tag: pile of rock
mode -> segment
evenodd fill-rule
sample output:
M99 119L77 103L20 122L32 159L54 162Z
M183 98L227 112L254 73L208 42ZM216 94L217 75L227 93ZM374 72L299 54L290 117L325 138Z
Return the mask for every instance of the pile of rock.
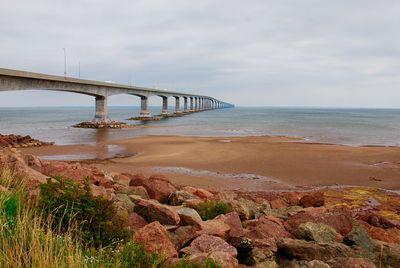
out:
M117 129L125 127L127 124L123 122L115 121L98 121L100 122L92 121L88 121L86 122L82 122L75 125L72 127L79 128L91 128L98 129L109 128L113 128Z
M41 182L48 176L58 175L80 181L87 176L91 177L91 186L93 193L115 201L119 213L128 219L126 228L131 231L133 240L143 245L146 250L164 256L166 260L165 266L173 267L184 255L191 263L199 263L209 258L221 263L222 267L254 266L261 267L399 267L400 259L400 196L371 188L351 188L313 192L260 193L238 192L210 192L206 190L188 186L179 188L161 175L154 175L148 178L138 174L107 174L90 165L48 161L41 161L32 156L24 156L15 150L3 150L0 155L0 166L11 163L15 169L25 176L36 180L31 189L34 195L39 177ZM230 208L231 212L203 221L196 209L203 203L211 200L225 202ZM380 201L371 203L372 198Z
M9 147L12 148L19 148L32 147L43 146L52 145L55 143L51 142L45 142L34 139L29 136L13 135L14 134L8 135L4 135L0 134L0 149Z

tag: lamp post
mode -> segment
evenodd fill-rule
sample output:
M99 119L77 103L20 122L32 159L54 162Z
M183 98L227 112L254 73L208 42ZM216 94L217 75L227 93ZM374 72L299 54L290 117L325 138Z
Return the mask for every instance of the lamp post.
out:
M66 63L67 65L66 60L66 48L63 48L64 54L64 77L66 78L67 74L67 70Z

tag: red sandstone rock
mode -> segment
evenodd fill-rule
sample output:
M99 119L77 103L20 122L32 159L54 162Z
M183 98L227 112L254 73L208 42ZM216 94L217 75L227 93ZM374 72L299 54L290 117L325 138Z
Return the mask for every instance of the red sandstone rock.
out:
M264 216L259 219L247 221L247 230L245 230L246 237L251 238L253 246L260 248L266 248L276 252L277 248L276 243L278 239L285 238L289 238L293 236L286 231L282 220L276 217L270 215L268 216Z
M171 233L171 240L172 240L174 244L176 249L178 250L188 245L188 241L189 242L200 235L198 232L200 230L200 226L188 225L186 226L181 226L179 227Z
M12 135L4 135L0 134L0 149L10 147L8 148L14 147L12 148L32 147L43 146L52 145L55 143L49 142L45 142L34 139L29 136L24 136L16 135L10 134Z
M128 228L131 232L135 232L148 224L143 217L142 218L139 214L132 212L134 213L130 213L128 217Z
M91 184L90 187L92 194L95 197L100 196L105 199L109 200L113 200L115 196L114 190L112 189L107 189L101 186L96 186L98 185Z
M304 207L320 207L324 205L325 204L325 200L324 195L322 192L313 192L303 196L299 201L299 204Z
M182 190L193 194L199 197L199 198L206 199L210 199L214 197L214 195L210 192L204 189L191 187L192 186L186 186L182 188Z
M394 227L392 228L385 229L377 227L370 225L369 224L362 221L359 222L364 226L364 227L367 232L371 238L389 243L391 243L400 244L400 229Z
M238 266L238 260L227 253L226 252L216 251L217 252L205 253L198 253L194 254L189 257L189 261L194 264L201 265L203 264L206 259L210 259L216 262L221 265L222 268L237 268Z
M45 183L48 176L42 174L29 166L28 164L33 162L40 163L40 161L36 156L24 157L21 152L15 149L7 149L9 148L0 150L0 167L3 168L10 169L15 175L19 175L25 179L24 183L25 182L29 191L37 193L37 190L40 184ZM27 164L26 159L29 159Z
M365 258L348 258L338 257L336 258L325 262L332 268L343 268L347 267L358 268L376 268L375 264L370 260Z
M222 215L217 216L215 219L217 220L221 220L230 227L229 234L228 232L229 238L239 238L244 236L244 232L241 221L239 215L235 212L230 212L230 213Z
M213 220L208 220L201 223L200 224L200 230L198 231L198 235L203 234L211 235L219 237L223 239L227 239L231 227L222 220L218 219L211 219Z
M176 211L178 214L180 216L182 225L201 225L202 221L201 217L200 216L197 211L191 208L185 207L181 207L176 210Z
M282 195L287 201L290 206L298 206L299 204L300 199L303 197L304 193L294 192L285 192L287 193L283 193Z
M288 203L283 199L281 198L277 198L270 201L270 205L272 209L276 209L288 207Z
M163 225L156 221L146 225L135 233L133 238L136 243L142 244L147 252L152 253L156 253L166 258L175 257L179 256L174 247L173 243L171 241L167 231Z
M189 247L188 247L181 249L181 252L185 254L190 255L198 253L210 253L219 251L222 252L228 253L230 256L235 257L237 256L237 250L222 239L221 238L205 234L202 235L193 240Z
M154 175L147 179L143 179L141 176L132 178L129 184L131 186L141 186L145 187L150 197L150 198L155 199L162 203L166 203L168 199L176 190L176 188L167 180L165 176L159 175Z
M162 224L167 225L178 225L180 222L180 218L177 212L172 208L166 205L163 205L154 200L149 200L139 199L136 203L134 208L135 212L142 216L145 220L149 222L158 221Z
M310 208L299 212L291 216L286 220L284 224L287 230L294 235L295 235L299 225L307 222L322 223L330 226L343 236L345 236L351 231L353 226L351 214L345 211L339 210L330 211L326 211L322 208Z

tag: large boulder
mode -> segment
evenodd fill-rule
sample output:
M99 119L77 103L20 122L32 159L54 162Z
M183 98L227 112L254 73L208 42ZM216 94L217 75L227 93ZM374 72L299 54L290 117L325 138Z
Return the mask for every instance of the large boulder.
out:
M239 215L235 212L230 212L230 213L218 215L215 219L217 220L221 220L230 227L229 234L228 232L229 238L240 238L244 236L244 230Z
M168 205L177 206L182 205L185 201L193 199L197 199L199 198L195 195L191 193L184 191L180 190L182 191L177 191L171 194L171 195L168 199Z
M278 249L278 254L287 258L295 258L301 260L306 260L310 261L315 260L319 260L324 261L339 257L356 257L355 252L349 247L343 244L339 243L319 243L312 241L299 240L295 239L287 238L282 239L277 242Z
M369 224L361 221L360 223L361 223L371 238L389 243L391 243L400 244L400 229L395 227L385 229L385 228L376 227Z
M180 221L180 217L174 208L161 204L154 200L139 199L135 205L134 211L143 217L148 222L158 221L162 224L167 225L179 225Z
M214 196L215 195L206 190L201 188L197 188L190 186L186 186L182 188L182 191L184 191L192 194L202 199L212 199Z
M337 257L339 258L332 259L326 262L328 263L331 268L343 268L347 267L358 268L376 268L375 264L370 260L365 258L349 258Z
M133 212L128 215L128 230L129 230L134 233L148 224L143 217L138 214L134 212Z
M200 266L201 268L205 261L210 260L212 260L218 264L223 268L237 268L238 266L238 260L230 255L229 253L218 251L214 251L216 252L206 253L197 253L190 255L188 259L191 263Z
M0 150L0 168L8 169L14 174L24 178L24 182L27 186L28 190L33 191L37 190L39 185L46 182L47 176L34 169L35 165L41 167L42 163L37 157L30 155L29 157L25 156L19 151L15 149L7 149L9 148Z
M192 241L195 238L199 236L198 232L200 228L199 226L189 225L185 225L187 226L179 226L177 229L170 233L170 235L171 239L174 244L176 249L178 250L189 245L187 244Z
M213 220L209 220L201 222L200 226L200 230L198 232L199 236L201 234L205 234L219 237L226 240L228 239L230 230L231 229L229 225L225 223L222 219L211 219Z
M308 223L303 223L299 225L296 235L297 238L312 241L329 243L336 242L337 233L336 232L333 228L327 225L318 223L306 222Z
M200 216L197 211L191 208L183 207L181 207L176 210L181 220L182 225L201 225L202 221L201 217Z
M288 218L285 222L285 226L287 230L291 233L295 235L300 224L308 222L319 223L325 224L330 226L343 236L345 236L352 230L353 226L353 221L352 216L349 212L341 210L337 210L327 211L323 208L308 208L293 215Z
M132 178L129 184L131 186L142 186L146 189L148 194L151 199L154 199L162 203L166 203L171 195L176 191L176 188L167 180L165 176L159 175L154 175L147 179L146 179L142 177L136 176Z
M136 243L143 245L146 251L150 253L156 253L161 256L167 259L171 257L177 257L178 253L175 249L173 244L171 241L167 231L164 226L162 226L159 222L155 221L147 225L140 229L134 234L133 239Z
M270 216L264 216L256 220L251 220L246 222L247 228L245 231L245 236L251 239L253 247L265 248L276 252L277 248L276 241L282 238L288 237L292 237L292 235L286 231L282 220L273 216L269 215Z
M196 238L192 241L189 247L182 248L180 252L187 255L192 255L198 253L205 253L209 254L210 253L219 251L220 252L224 252L235 258L236 258L237 254L237 250L222 239L221 238L205 234L203 234Z
M299 204L304 207L319 207L324 206L325 202L324 194L321 192L313 192L305 195L299 200Z
M355 245L360 247L368 251L372 251L374 246L373 242L370 238L368 234L365 230L363 226L356 223L353 227L352 231L344 238L343 242L348 245L351 246Z

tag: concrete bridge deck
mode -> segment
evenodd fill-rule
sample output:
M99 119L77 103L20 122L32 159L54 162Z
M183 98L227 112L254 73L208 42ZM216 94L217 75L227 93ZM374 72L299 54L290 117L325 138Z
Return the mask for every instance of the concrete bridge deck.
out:
M79 79L68 77L29 72L0 68L0 91L31 90L39 90L62 91L88 95L95 97L95 116L93 121L98 122L105 122L109 121L107 100L109 96L121 94L127 94L137 96L141 98L141 109L139 117L149 117L151 116L148 110L148 98L152 96L158 96L162 98L162 115L168 115L168 97L175 97L175 109L174 113L203 111L203 110L227 108L233 107L232 104L221 101L209 96L178 92L146 87L125 85L121 84ZM183 99L183 111L180 107L180 100Z

